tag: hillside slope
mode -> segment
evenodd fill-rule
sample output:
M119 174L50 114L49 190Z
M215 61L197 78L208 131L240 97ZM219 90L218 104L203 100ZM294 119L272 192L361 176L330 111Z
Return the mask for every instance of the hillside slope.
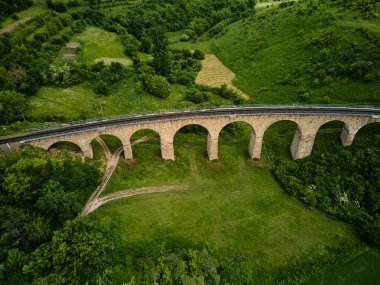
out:
M380 104L380 34L379 11L380 4L375 1L316 1L306 0L297 2L289 2L263 9L258 10L256 14L228 26L223 31L207 42L174 44L175 47L199 48L215 54L237 74L235 84L252 98L252 103L329 103Z

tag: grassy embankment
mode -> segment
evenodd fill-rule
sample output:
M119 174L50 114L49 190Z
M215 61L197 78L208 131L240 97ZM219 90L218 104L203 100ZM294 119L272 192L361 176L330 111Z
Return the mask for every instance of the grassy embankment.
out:
M365 82L361 80L337 76L331 83L315 85L311 80L303 75L299 78L294 74L295 70L303 70L304 74L308 74L306 64L312 64L312 57L318 54L322 48L310 44L313 40L322 38L327 41L324 46L327 51L326 57L336 60L336 66L340 66L337 59L343 56L354 56L347 52L349 45L353 43L361 50L373 45L380 37L380 28L377 19L357 19L356 15L347 11L343 13L327 5L322 9L310 15L299 15L296 11L300 8L291 7L280 9L276 7L259 10L256 15L229 25L219 35L209 40L205 35L202 42L180 42L180 32L170 34L172 48L199 49L207 53L213 53L236 74L235 85L251 97L251 103L281 104L298 102L311 103L364 104L373 104L378 105L380 101L380 82L376 80ZM299 92L305 92L309 94L309 99L304 101L299 98ZM367 58L368 54L362 53L361 60ZM328 42L328 36L335 40Z

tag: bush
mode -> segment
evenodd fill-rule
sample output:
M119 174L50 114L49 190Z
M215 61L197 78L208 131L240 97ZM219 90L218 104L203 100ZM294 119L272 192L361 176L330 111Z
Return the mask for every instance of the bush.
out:
M210 96L205 92L203 92L195 88L190 88L192 89L187 90L185 99L198 104L201 103L206 102L210 100Z
M162 76L158 75L146 75L143 81L143 89L148 93L156 97L163 98L167 98L170 94L171 92L170 85L166 78Z
M197 49L194 51L193 57L198 60L203 60L205 58L205 54L201 51Z
M330 104L331 100L329 96L324 96L323 99L323 103L326 104Z
M111 92L110 88L107 83L102 80L101 80L96 83L95 83L94 87L94 91L96 94L103 95L109 95Z
M20 93L18 93L14 91L0 91L0 124L13 122L22 118L22 115L26 107L26 101L24 95Z

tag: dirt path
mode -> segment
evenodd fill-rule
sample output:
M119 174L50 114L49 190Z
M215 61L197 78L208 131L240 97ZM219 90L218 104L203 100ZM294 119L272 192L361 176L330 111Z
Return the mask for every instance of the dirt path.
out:
M89 198L80 215L85 216L94 211L102 205L108 202L118 199L137 195L153 193L159 193L175 191L181 191L189 189L185 186L180 186L176 185L168 186L153 187L134 189L121 191L99 198L100 194L102 193L109 181L112 175L118 164L118 162L123 151L123 146L117 149L114 154L111 153L108 147L104 141L99 137L95 138L99 143L103 149L104 153L106 157L106 168L101 182L99 185ZM144 136L130 143L134 145L144 142L151 140L149 136Z
M224 85L233 90L241 96L244 100L248 100L251 98L247 94L233 85L233 81L236 77L235 73L225 66L223 64L215 55L211 54L206 54L204 60L202 60L202 69L198 74L196 78L196 83L205 85L213 87L220 87Z
M87 215L95 210L104 204L118 199L139 195L146 194L159 193L185 191L189 189L187 186L179 185L167 185L169 186L152 187L148 187L121 191L114 193L108 195L103 197L94 199L94 200L90 207L88 207L86 213L82 212L83 216Z
M0 30L0 34L12 32L15 29L21 25L22 25L26 23L32 19L32 17L26 17L22 19L14 22L8 25L1 29Z
M96 138L96 139L98 143L102 146L105 156L106 156L106 160L108 160L111 156L112 155L108 147L103 140L99 137Z
M105 173L100 184L90 197L82 211L81 215L84 216L88 214L90 209L94 206L91 206L95 203L102 192L105 188L109 181L118 163L120 156L123 151L123 147L121 147L113 154L110 153L110 151L107 146L104 142L99 136L96 140L99 142L103 149L106 156L106 168Z

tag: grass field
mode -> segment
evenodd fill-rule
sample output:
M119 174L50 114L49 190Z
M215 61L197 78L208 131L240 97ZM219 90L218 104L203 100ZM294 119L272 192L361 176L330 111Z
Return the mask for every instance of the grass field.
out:
M82 43L82 50L80 56L83 61L89 64L95 63L98 58L110 57L115 58L128 58L124 53L124 48L119 40L117 35L99 28L91 27L87 27L85 31L80 34L73 37L71 41L78 41Z
M46 118L48 120L60 117L60 120L69 121L87 118L92 118L122 114L129 114L170 109L180 109L195 105L185 100L185 87L178 85L172 85L172 94L165 100L149 95L138 93L135 89L136 83L132 77L115 84L112 88L111 96L99 96L95 94L91 87L85 84L78 85L66 88L52 87L44 87L40 88L37 94L29 99L28 106L27 116L37 119ZM229 101L213 95L207 105L221 105L228 104Z
M206 149L206 136L180 134L175 145L176 161L162 161L159 156L159 146L157 141L137 145L133 148L136 159L130 162L121 161L104 194L126 189L139 187L170 184L190 185L190 190L184 192L155 194L133 197L112 202L103 206L90 216L96 219L105 216L111 216L119 233L127 244L150 241L160 243L171 237L183 238L202 243L212 243L223 248L254 255L260 263L279 265L283 263L289 258L316 248L323 251L326 246L333 247L342 241L349 246L359 241L350 226L332 219L314 210L310 210L284 193L272 175L268 162L264 159L258 163L249 159L247 153L248 139L230 141L224 140L220 143L220 160L210 162L205 155Z
M295 128L291 122L283 122L271 126L265 134L263 152L261 161L253 161L248 157L249 131L240 136L221 136L219 144L219 161L208 161L206 153L207 134L178 133L175 138L175 147L176 161L163 161L160 156L159 138L152 132L143 131L135 135L134 139L144 136L150 136L152 140L133 146L135 159L131 161L121 160L103 195L123 190L142 187L168 185L182 185L190 187L188 191L143 195L114 201L101 207L89 217L96 219L107 216L112 218L116 231L127 247L137 244L165 244L166 240L180 239L202 244L213 244L222 249L246 254L254 260L258 270L267 266L283 266L289 258L311 254L322 254L327 248L331 249L343 243L348 248L359 242L356 235L350 226L309 208L285 194L273 176L267 158L268 153L273 161L279 153L283 159L290 159L289 149ZM336 268L331 268L330 272L309 284L358 284L359 280L364 280L362 284L372 284L378 277L377 267L379 263L379 257L371 254L358 257L346 264L341 264ZM332 123L317 133L316 150L334 151L342 147L338 139L340 131L336 123ZM375 138L379 131L379 125L364 127L359 133L356 142ZM118 145L117 140L111 138L111 144ZM342 283L349 277L352 283Z
M332 271L325 275L317 279L307 283L309 285L328 285L332 284L339 285L354 285L358 284L363 285L375 285L380 284L380 258L379 253L375 251L371 251L371 252L361 255L346 263L345 263L338 267L333 269Z

